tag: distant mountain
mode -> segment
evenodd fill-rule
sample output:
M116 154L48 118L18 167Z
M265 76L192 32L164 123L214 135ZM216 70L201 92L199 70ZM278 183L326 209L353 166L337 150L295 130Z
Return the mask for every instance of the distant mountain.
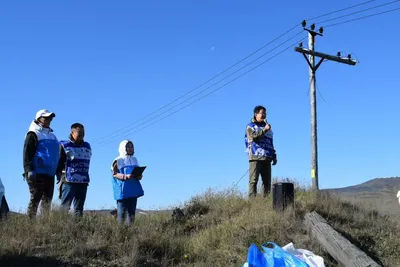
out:
M364 207L376 209L383 214L388 214L393 215L400 218L400 207L398 199L396 195L400 188L400 177L391 177L389 178L376 178L360 184L341 188L327 189L324 190L338 195L344 199L355 203L363 205Z
M400 190L400 177L391 177L389 178L376 178L363 183L362 184L356 185L340 188L330 189L326 189L326 191L332 191L338 193L344 194L345 193L364 193L368 192L370 193L374 193L382 191L393 191L397 189L397 191Z

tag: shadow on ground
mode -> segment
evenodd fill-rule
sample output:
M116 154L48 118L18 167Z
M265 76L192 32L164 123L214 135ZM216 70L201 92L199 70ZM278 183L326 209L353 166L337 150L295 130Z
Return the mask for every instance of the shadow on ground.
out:
M42 258L30 256L1 256L0 259L0 266L5 267L26 267L45 267L43 266L50 267L83 267L82 265L70 263L51 258Z

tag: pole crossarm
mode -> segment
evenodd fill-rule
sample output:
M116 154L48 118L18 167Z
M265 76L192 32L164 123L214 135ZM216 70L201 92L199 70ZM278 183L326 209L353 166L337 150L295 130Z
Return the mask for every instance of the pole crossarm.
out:
M354 60L348 58L344 58L323 53L315 51L311 51L311 50L300 47L296 47L293 49L297 52L314 56L319 57L322 59L320 60L325 60L325 59L337 62L343 63L354 66L357 62ZM320 61L317 66L316 68L318 68L322 62Z
M324 58L321 58L320 60L314 68L311 63L307 57L304 53L302 53L307 62L309 66L315 74L316 71L324 60Z

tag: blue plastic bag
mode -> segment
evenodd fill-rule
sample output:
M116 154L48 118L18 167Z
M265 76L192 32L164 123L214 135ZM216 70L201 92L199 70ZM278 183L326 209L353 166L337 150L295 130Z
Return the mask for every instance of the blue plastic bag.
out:
M276 244L272 242L267 242L262 245L263 253L267 261L267 265L265 266L282 267L309 267L309 265L290 253L286 251ZM272 244L273 248L266 247Z
M288 252L287 252L273 242L269 242L262 244L262 251L259 250L257 246L253 244L249 247L247 260L246 265L250 267L309 267L309 265ZM274 247L269 249L268 245L272 245Z
M247 263L249 267L260 267L267 266L267 262L266 259L263 254L255 244L252 244L249 248L248 252Z

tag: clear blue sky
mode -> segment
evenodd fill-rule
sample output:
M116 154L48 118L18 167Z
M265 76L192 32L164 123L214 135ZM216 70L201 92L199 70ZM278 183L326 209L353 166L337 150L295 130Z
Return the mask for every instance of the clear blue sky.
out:
M25 211L29 200L28 186L22 179L22 152L25 133L37 110L46 108L58 114L52 125L59 139L67 138L71 123L80 122L86 126L86 140L92 143L91 181L85 209L109 208L114 206L109 165L118 152L118 145L125 135L121 135L100 147L96 141L144 116L205 81L265 44L303 19L319 15L355 4L362 0L316 1L100 1L91 1L3 1L0 5L0 85L2 96L0 111L2 116L0 176L5 184L8 202L12 209ZM210 187L222 189L231 187L248 168L243 139L245 126L251 118L253 107L258 104L266 105L274 134L279 163L273 169L273 176L295 178L303 182L310 182L310 114L308 88L308 67L303 57L291 49L261 67L193 105L145 129L129 135L136 145L136 155L140 163L148 166L143 179L145 194L138 202L138 208L150 209L179 204ZM399 175L399 113L398 109L400 76L398 70L400 38L395 26L400 24L400 11L390 13L326 29L324 37L317 37L316 50L334 54L338 51L354 52L360 61L356 67L326 61L317 72L318 96L318 111L320 188L342 187L360 183L376 177ZM344 20L398 7L400 2L369 12L355 15ZM237 186L242 190L247 190L247 176ZM376 1L361 9L386 2ZM286 36L290 37L302 29L298 28Z

